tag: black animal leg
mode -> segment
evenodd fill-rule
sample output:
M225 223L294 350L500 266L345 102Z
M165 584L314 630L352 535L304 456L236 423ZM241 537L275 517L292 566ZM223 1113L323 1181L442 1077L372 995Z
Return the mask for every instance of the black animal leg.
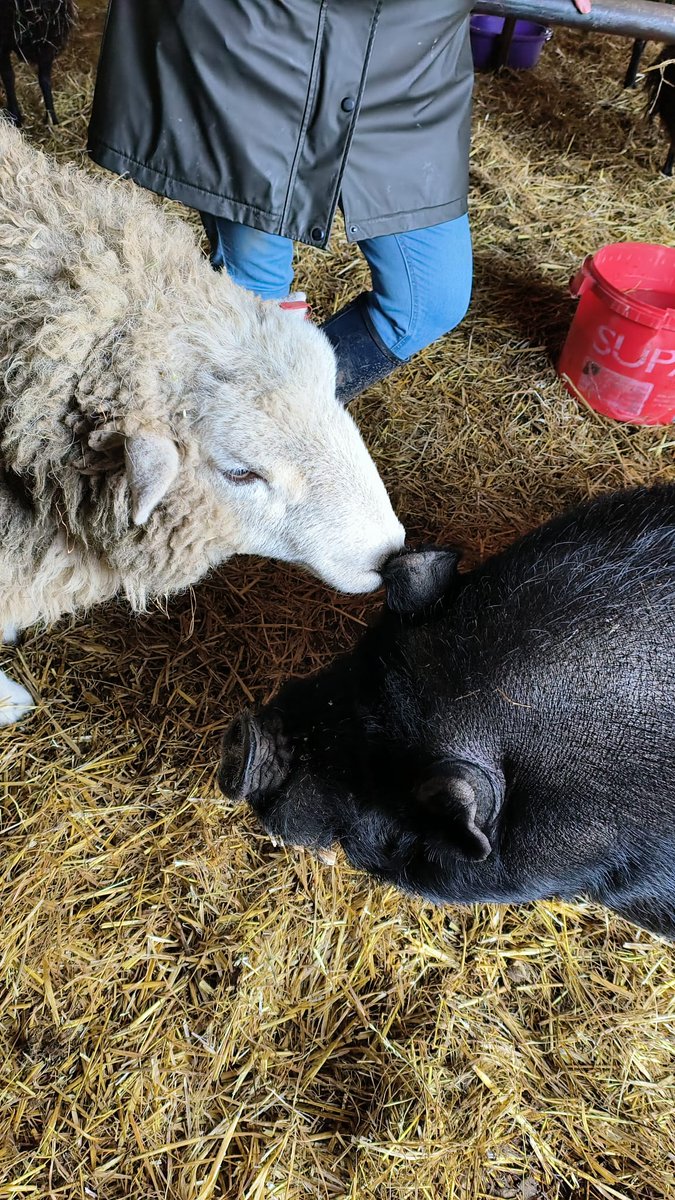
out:
M665 163L661 172L664 176L671 177L673 173L673 167L675 164L675 143L670 145L671 146Z
M634 88L636 85L636 80L641 58L646 46L646 40L634 40L630 61L623 84L624 88Z
M59 124L55 112L52 92L51 79L51 74L53 62L53 57L51 56L41 58L38 65L38 80L44 100L46 113L45 119L48 123L50 118L53 125Z
M15 125L21 126L23 121L21 110L19 106L15 88L15 78L12 64L10 54L0 56L0 77L6 94L7 110L11 119Z

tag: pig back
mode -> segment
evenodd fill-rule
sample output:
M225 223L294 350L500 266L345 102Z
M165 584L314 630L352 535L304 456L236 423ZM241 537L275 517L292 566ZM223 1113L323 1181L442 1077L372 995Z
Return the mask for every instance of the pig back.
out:
M508 783L504 814L534 842L541 862L557 857L562 844L568 865L575 846L584 862L603 843L664 845L675 838L675 486L612 495L540 528L474 573L445 619L459 637L464 665L461 688L468 699L452 706L466 709L473 742L489 727L488 741L496 742Z
M408 668L409 705L418 727L425 729L435 755L471 756L502 769L506 785L501 817L501 861L529 877L528 862L536 862L541 880L574 874L575 856L582 867L609 846L641 845L675 846L675 486L616 494L595 502L534 531L463 578L441 615L408 631L404 655ZM497 855L489 869L500 869Z

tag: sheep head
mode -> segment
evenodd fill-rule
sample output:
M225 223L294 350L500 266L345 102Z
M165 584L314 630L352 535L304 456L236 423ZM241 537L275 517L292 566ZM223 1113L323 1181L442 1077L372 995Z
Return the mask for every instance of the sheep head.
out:
M301 565L341 592L366 592L381 585L380 566L403 545L404 535L381 480L353 420L335 397L335 355L325 335L309 322L262 301L223 279L229 309L207 305L199 320L178 322L162 335L168 340L141 353L142 334L135 332L134 360L155 363L154 369L140 376L125 421L89 431L86 449L97 461L91 472L116 466L125 470L131 522L142 527L152 522L155 531L180 524L185 539L192 524L197 541L208 542L209 566L236 553L262 555Z

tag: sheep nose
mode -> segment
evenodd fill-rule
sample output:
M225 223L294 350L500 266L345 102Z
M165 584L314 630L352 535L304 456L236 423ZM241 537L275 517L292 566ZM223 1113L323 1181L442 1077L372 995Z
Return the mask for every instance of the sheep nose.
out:
M253 718L246 714L239 714L231 723L224 735L221 748L221 757L218 778L219 786L225 795L233 799L243 799L247 797L251 789L257 739L254 732L255 723Z

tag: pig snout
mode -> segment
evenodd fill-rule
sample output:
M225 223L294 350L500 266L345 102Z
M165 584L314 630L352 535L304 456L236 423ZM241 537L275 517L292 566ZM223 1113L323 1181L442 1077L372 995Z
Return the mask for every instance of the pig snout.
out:
M336 854L330 847L333 837L326 829L315 804L311 805L311 816L301 810L295 815L283 801L278 806L276 794L283 784L289 771L292 755L288 742L273 718L269 724L250 714L241 714L232 721L223 738L218 779L220 788L228 798L248 801L275 845L289 845L297 849L309 848L324 865L335 866Z
M224 734L221 746L221 756L218 777L219 786L225 795L234 799L245 799L249 791L250 763L252 755L252 742L250 730L251 721L246 715L239 715L232 722Z
M218 778L219 786L225 795L233 799L249 799L262 796L281 785L290 756L286 742L279 730L274 727L264 727L254 715L244 713L239 715L232 721L223 738Z

